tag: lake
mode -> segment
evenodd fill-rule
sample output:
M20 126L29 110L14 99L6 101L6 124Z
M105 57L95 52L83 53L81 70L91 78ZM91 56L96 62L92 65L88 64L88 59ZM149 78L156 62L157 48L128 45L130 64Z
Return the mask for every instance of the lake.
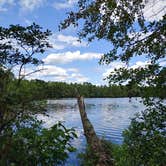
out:
M144 109L144 105L140 101L142 100L139 98L132 98L130 102L128 98L85 98L85 103L87 115L93 126L98 136L105 139L110 141L116 144L122 144L123 140L122 134L123 130L129 126L131 119L134 115ZM64 165L68 166L72 165L73 166L79 166L79 161L77 158L77 154L85 150L86 146L86 140L84 136L82 124L80 116L76 99L62 99L58 100L47 100L47 114L50 116L38 115L38 119L45 121L44 127L50 127L58 121L63 121L66 127L74 127L77 133L78 137L71 143L78 149L77 152L71 154L66 164Z

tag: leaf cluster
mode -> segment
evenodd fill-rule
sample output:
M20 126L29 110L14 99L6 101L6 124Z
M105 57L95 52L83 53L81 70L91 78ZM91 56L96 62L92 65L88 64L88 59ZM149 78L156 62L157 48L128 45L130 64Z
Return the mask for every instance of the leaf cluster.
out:
M45 103L37 101L34 93L32 93L34 86L28 86L26 81L22 82L25 75L22 75L22 68L27 64L35 66L43 63L40 59L35 57L35 55L44 53L46 49L50 47L50 46L47 40L51 33L49 30L43 31L40 26L33 23L32 25L25 27L18 25L12 25L8 28L0 27L0 100L0 165L27 166L36 165L54 165L61 164L68 158L68 152L72 152L75 150L70 141L76 137L74 129L68 129L59 122L49 129L42 128L42 123L33 117L39 112L45 111ZM17 80L11 69L15 69L17 66L19 71ZM38 100L44 99L42 95Z
M7 129L8 131L3 135L0 138L1 139L0 146L1 151L0 155L1 159L0 161L0 165L22 165L26 166L37 165L52 165L63 164L65 160L66 160L68 156L68 152L72 152L76 150L70 143L71 139L77 138L76 137L74 129L68 129L63 126L60 122L56 124L49 129L45 129L41 127L41 122L37 121L37 120L30 117L28 118L22 119L20 122L16 121L17 122L13 123L11 127ZM9 134L9 130L11 131L12 137ZM7 147L10 148L6 152ZM7 136L6 134L7 132L8 134Z
M69 13L67 18L61 23L60 28L65 29L71 25L78 26L80 25L78 35L80 39L87 38L90 42L95 39L106 39L110 44L110 51L100 59L100 64L105 64L109 65L111 62L119 60L126 63L126 68L115 69L108 78L109 82L119 84L126 83L129 89L136 86L144 87L141 94L146 108L142 113L132 120L131 124L124 135L124 142L127 148L124 150L128 156L126 163L133 166L141 165L152 166L161 166L165 165L165 147L166 137L164 132L165 130L166 119L165 114L165 103L163 102L166 86L166 71L165 67L166 49L166 13L161 18L148 20L144 16L144 10L147 3L152 3L150 0L118 0L120 1L112 0L96 0L92 1L86 0L78 0L78 10ZM131 68L130 65L131 60L136 57L145 57L149 64L144 67L135 68ZM152 94L156 94L157 98L152 98ZM153 1L153 6L158 2ZM160 12L165 11L162 8ZM159 13L156 14L157 17Z

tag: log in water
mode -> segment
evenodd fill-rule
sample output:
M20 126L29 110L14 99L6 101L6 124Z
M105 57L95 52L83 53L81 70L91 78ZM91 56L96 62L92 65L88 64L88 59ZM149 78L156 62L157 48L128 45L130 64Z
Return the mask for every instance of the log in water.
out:
M87 140L88 146L89 144L90 149L94 155L98 160L96 166L113 166L113 160L112 156L105 151L102 141L98 138L92 125L88 118L86 113L85 110L85 106L83 97L78 97L77 99L80 113L83 126L85 136Z

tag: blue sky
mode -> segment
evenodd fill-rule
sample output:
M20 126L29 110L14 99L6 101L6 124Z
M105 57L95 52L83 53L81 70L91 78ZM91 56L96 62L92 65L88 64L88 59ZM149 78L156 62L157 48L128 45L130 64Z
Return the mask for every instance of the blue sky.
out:
M125 65L120 62L114 62L107 66L102 66L98 64L99 59L103 53L107 53L111 48L111 44L105 41L95 41L88 44L86 40L82 41L81 43L77 41L77 31L74 27L70 27L66 30L59 32L58 29L58 24L65 19L67 15L66 13L71 10L75 10L77 2L77 0L0 0L0 18L1 26L7 26L11 24L20 24L25 26L29 25L34 22L40 25L45 29L49 29L52 31L53 35L49 38L50 42L53 46L53 48L45 53L40 57L45 63L44 70L40 73L36 73L30 76L29 79L42 79L48 81L54 81L77 82L90 82L97 85L106 84L107 82L102 80L110 73L115 67L121 67ZM145 59L141 58L135 58L132 62L132 67L142 66L146 64ZM162 0L157 0L162 3L157 3L153 10L159 10L163 6L166 1ZM153 11L149 10L151 3L148 3L145 15L151 19L153 17L149 17ZM31 71L32 69L27 67L25 72Z

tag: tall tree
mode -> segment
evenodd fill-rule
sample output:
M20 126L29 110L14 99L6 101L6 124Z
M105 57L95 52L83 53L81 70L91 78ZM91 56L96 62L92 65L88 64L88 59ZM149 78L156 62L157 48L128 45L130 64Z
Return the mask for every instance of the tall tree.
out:
M41 124L33 115L42 110L41 103L34 101L37 97L33 94L31 94L33 87L28 85L28 81L22 81L23 78L32 73L25 74L21 72L25 65L35 66L40 65L42 62L40 57L36 59L37 54L41 55L46 49L50 47L48 40L48 36L52 34L49 30L43 31L42 28L34 23L35 24L25 27L18 25L12 25L8 28L0 27L0 97L0 165L19 165L23 166L40 165L53 165L62 164L68 156L68 152L74 150L73 146L71 146L70 141L72 139L76 136L73 129L66 129L60 122L49 129L44 129ZM15 78L16 73L13 72L18 67L18 79ZM32 72L39 71L36 70Z
M51 31L47 30L42 32L42 28L38 25L34 23L32 25L25 27L18 25L12 25L11 24L9 28L0 27L0 38L1 42L0 43L0 65L10 70L11 70L17 66L18 66L19 70L18 75L19 79L22 79L24 76L21 72L24 66L29 64L34 65L38 65L42 63L41 58L35 58L34 55L39 54L46 52L44 51L50 47L51 47L48 41L48 37L51 35Z
M0 99L1 104L0 109L0 131L2 130L6 123L7 123L5 119L6 115L10 112L10 109L5 109L5 105L7 105L9 101L8 101L10 97L11 102L17 97L12 94L11 96L11 92L9 88L9 85L11 81L11 77L8 76L10 76L13 69L18 68L18 83L26 76L22 74L22 70L24 66L29 64L34 65L38 65L42 63L42 61L38 58L34 58L34 54L43 53L44 53L46 49L50 47L49 43L48 42L48 37L52 33L48 30L44 31L43 32L41 27L39 26L34 23L30 26L25 27L18 25L12 25L8 28L0 27L0 57L1 81L1 85L2 85L0 90L1 94ZM8 116L7 116L8 121L13 118ZM18 87L15 87L15 92L17 88ZM17 101L21 103L21 100Z

